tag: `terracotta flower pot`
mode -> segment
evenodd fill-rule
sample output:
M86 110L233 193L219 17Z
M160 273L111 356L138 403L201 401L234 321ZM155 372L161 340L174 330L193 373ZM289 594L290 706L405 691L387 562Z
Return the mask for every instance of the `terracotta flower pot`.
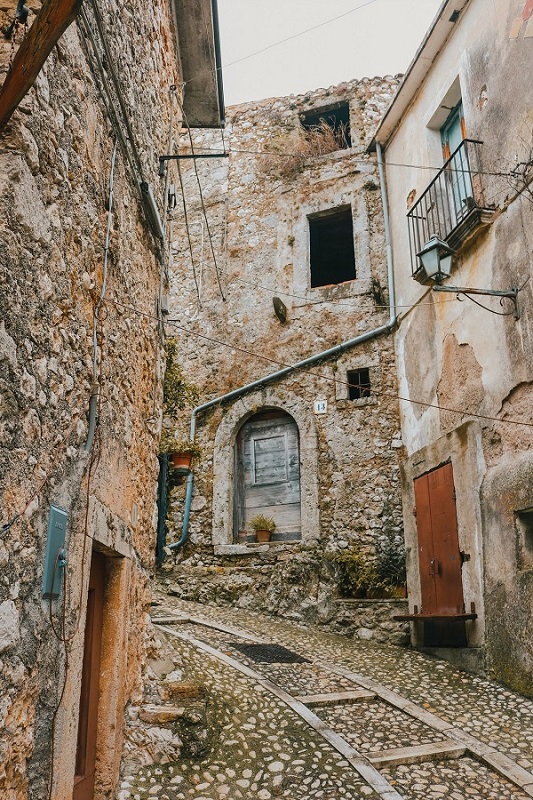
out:
M262 543L269 542L271 539L271 531L267 530L257 530L256 533L257 542Z
M191 464L192 459L192 455L190 453L180 452L175 452L170 455L170 459L173 470L184 473L189 472Z

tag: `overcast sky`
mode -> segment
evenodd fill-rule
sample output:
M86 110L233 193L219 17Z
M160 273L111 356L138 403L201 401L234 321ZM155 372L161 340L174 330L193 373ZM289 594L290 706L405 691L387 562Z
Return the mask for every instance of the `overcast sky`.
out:
M308 90L327 87L351 79L404 72L443 0L218 0L220 20L224 88L226 105L270 97L304 93ZM274 47L268 46L318 25L322 26ZM269 48L263 53L246 58L264 48ZM322 24L341 15L338 20Z

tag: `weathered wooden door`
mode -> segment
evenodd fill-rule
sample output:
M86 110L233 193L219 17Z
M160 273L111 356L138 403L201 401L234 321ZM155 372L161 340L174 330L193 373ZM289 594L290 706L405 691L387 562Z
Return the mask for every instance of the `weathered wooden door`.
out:
M414 480L421 591L421 611L424 617L434 616L436 620L425 623L425 644L432 646L460 646L466 643L464 622L453 617L465 613L461 571L462 561L459 546L454 484L452 464L448 463Z
M105 580L105 559L101 554L94 552L92 558L87 605L84 650L77 741L76 764L73 800L93 800L94 791L98 713L99 681Z
M299 443L298 431L295 421L285 412L270 410L256 415L245 423L238 435L236 447L235 516L235 534L239 528L249 528L248 521L259 513L273 518L277 527L275 538L295 538L301 534Z

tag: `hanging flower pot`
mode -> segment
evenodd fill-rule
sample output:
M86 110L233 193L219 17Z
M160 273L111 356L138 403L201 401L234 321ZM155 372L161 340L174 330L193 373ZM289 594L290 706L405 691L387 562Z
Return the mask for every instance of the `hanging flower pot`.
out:
M173 452L169 454L170 456L170 461L172 469L177 472L182 473L188 473L190 470L192 458L192 454L189 452Z
M184 439L180 440L176 438L166 430L164 430L161 437L160 446L160 452L168 454L169 466L172 471L178 474L188 474L191 470L191 463L194 458L200 458L202 452L200 447L196 442Z

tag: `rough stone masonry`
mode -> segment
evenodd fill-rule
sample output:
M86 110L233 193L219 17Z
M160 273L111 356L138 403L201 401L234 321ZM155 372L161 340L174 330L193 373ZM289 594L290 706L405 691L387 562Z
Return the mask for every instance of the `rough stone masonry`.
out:
M185 203L178 196L172 224L171 300L169 334L177 336L184 379L200 387L200 404L385 324L389 317L387 275L381 195L375 156L365 153L370 136L398 84L397 76L354 81L303 95L272 99L229 108L227 130L182 136L180 154L229 152L229 158L179 162ZM198 416L197 439L204 453L194 466L195 480L188 543L182 552L178 585L190 593L191 585L185 578L186 567L212 567L217 589L204 574L199 595L223 598L222 574L226 569L226 599L283 613L293 612L324 621L334 616L331 603L339 593L339 576L334 564L339 554L359 547L372 560L380 540L389 537L401 548L402 528L398 473L401 442L392 335L382 335L220 404ZM301 473L301 536L294 542L279 541L263 547L238 540L235 516L236 483L235 442L244 425L265 408L286 412L297 424ZM310 272L309 221L339 209L352 212L355 273L350 280L313 282ZM315 148L301 122L320 114L348 114L350 143ZM173 480L168 521L170 542L181 537L185 486ZM366 369L371 388L359 398L349 398L347 376ZM187 439L189 418L185 412L177 419L166 419L167 427ZM327 413L313 414L315 401L327 401Z

